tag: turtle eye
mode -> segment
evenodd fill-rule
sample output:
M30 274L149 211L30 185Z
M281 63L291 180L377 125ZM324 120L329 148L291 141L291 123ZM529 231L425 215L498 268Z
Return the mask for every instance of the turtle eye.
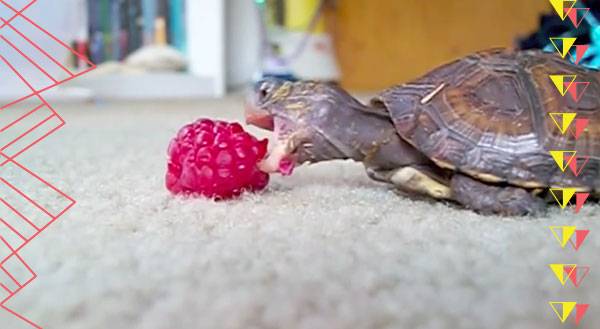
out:
M261 83L258 92L259 101L262 102L266 101L268 97L272 92L274 88L274 86L271 82L267 81Z

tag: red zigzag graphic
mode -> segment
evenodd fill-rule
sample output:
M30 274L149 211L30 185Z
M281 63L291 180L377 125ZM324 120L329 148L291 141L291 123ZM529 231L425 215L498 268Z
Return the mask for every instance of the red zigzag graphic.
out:
M41 327L17 312L9 308L6 304L38 276L19 254L22 249L75 204L75 200L15 160L21 154L65 125L65 121L44 99L41 93L96 68L84 55L79 54L24 14L38 0L33 0L20 9L15 9L8 0L0 0L0 12L10 12L10 17L0 17L0 67L3 83L18 88L19 97L5 104L0 104L0 307L36 329ZM70 53L89 65L89 69L79 72L72 72L52 54L58 50Z

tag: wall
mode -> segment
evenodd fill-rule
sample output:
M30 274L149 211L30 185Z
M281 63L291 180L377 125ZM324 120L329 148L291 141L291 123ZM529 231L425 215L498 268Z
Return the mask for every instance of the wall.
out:
M204 78L209 78L213 80L214 92L214 96L220 96L224 95L226 90L225 39L225 0L186 0L186 11L187 43L188 51L189 69L192 74Z
M337 1L332 31L335 36L338 55L343 74L342 85L355 90L376 90L397 83L418 77L438 65L477 50L501 46L511 46L516 37L534 30L538 26L540 12L551 9L548 0L459 0L455 1L439 0L351 0Z
M258 18L258 14L253 0L230 0L226 2L226 47L227 59L226 63L227 77L227 84L229 88L236 88L241 87L249 83L259 67L260 61L260 30Z

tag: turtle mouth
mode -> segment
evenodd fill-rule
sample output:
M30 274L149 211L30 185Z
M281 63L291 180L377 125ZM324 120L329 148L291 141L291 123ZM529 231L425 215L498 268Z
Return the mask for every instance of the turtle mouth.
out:
M260 128L265 130L274 131L275 127L274 122L274 116L266 110L260 108L254 105L252 101L247 101L245 105L245 120L247 124L253 125Z
M291 175L296 164L296 157L294 153L294 144L293 139L288 133L286 128L287 126L282 119L277 118L268 111L254 105L254 102L248 101L245 105L245 120L247 124L273 132L268 152L264 159L258 164L258 168L262 171L269 173L279 173L285 176Z

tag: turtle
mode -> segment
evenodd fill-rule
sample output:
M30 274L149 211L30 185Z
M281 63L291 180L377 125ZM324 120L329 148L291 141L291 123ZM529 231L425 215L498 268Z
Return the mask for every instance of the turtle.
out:
M368 176L376 181L388 183L403 195L446 201L488 215L522 216L543 214L560 192L551 195L550 189L568 187L597 197L600 190L600 86L599 72L575 65L555 54L534 50L489 49L471 54L439 67L417 79L385 89L365 104L336 84L312 81L291 82L267 78L256 84L246 102L245 115L247 123L274 132L275 142L268 155L259 165L263 171L289 174L296 165L338 159L351 159L363 163ZM580 138L561 129L560 118L551 114L572 112L590 121ZM577 161L585 158L585 169L578 173L561 167L551 154L551 150L576 151L579 156L569 159ZM551 76L570 76L581 82L589 82L584 94L582 89L586 84L575 83L580 92L559 90Z

